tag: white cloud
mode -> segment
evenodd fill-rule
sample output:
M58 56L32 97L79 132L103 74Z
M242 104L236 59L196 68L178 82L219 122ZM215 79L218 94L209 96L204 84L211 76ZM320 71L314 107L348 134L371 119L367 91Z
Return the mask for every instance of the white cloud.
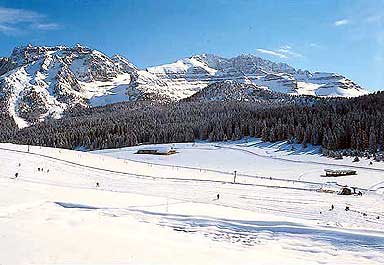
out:
M287 49L288 50L292 49L292 47L288 45L283 45L285 46L281 46L281 49Z
M338 20L334 22L334 26L341 26L349 24L351 22L347 19L340 19L342 20Z
M258 51L258 52L274 56L282 58L287 58L287 56L281 53L280 53L270 50L260 48L256 50Z
M0 33L10 34L14 33L18 33L27 29L46 30L51 30L56 29L60 26L57 23L47 22L47 18L42 14L29 10L0 7Z
M0 23L4 23L15 24L21 22L32 22L37 20L41 18L41 15L33 11L26 10L20 9L16 9L0 7Z
M60 28L60 26L58 24L54 23L39 23L34 25L34 28L42 30L54 30Z
M320 45L316 43L310 43L309 46L313 48L321 48L321 45Z
M365 18L364 17L364 22L371 23L382 23L384 18L384 16L381 14L377 15L372 15Z
M297 52L293 51L291 47L289 46L284 46L282 47L277 50L278 52L283 54L288 57L303 57L303 55Z
M7 33L9 33L16 30L16 29L10 26L5 25L1 24L0 25L0 32Z
M286 59L288 58L299 57L303 57L303 55L293 50L291 46L287 45L283 46L280 47L280 48L272 50L268 49L263 49L261 48L257 49L258 52L270 55L277 57Z

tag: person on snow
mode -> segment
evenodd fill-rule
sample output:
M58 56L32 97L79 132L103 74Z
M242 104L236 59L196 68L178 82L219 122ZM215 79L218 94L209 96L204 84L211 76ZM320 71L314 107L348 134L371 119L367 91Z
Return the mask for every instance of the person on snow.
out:
M219 200L220 196L221 195L217 194L217 200Z
M96 187L99 187L100 186L99 182L96 182Z

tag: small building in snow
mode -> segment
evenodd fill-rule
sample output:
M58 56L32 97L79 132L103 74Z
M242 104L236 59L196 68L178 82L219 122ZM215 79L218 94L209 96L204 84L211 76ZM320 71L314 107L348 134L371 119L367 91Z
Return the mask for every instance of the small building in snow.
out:
M324 176L331 177L345 176L350 175L356 175L357 173L357 171L356 170L344 169L336 169L338 170L330 169L325 169L325 171L326 175Z
M352 191L351 189L347 187L342 187L338 194L339 195L352 195Z
M136 154L144 154L161 155L169 155L174 154L177 152L173 148L165 146L160 146L158 147L143 147L137 150Z

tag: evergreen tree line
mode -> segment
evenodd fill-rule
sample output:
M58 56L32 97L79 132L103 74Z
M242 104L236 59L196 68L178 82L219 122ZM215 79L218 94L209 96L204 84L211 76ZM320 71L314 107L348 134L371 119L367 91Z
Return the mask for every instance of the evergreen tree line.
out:
M12 117L11 117L3 110L7 110L6 102L0 99L0 138L0 142L6 142L13 138L17 132L18 128ZM1 90L0 92L0 97L1 99Z
M190 142L196 140L222 141L229 140L236 140L246 137L260 137L264 140L273 142L281 140L289 140L296 143L322 145L325 150L351 149L359 151L369 151L374 153L383 149L384 141L384 93L378 93L352 99L338 99L320 100L315 104L306 106L302 104L272 105L266 105L248 102L182 102L166 104L150 102L121 103L102 107L86 109L78 109L67 114L64 118L57 120L49 120L17 131L9 136L0 136L1 141L7 140L15 143L48 146L73 149L80 148L86 148L90 150L131 146L141 143L159 143Z

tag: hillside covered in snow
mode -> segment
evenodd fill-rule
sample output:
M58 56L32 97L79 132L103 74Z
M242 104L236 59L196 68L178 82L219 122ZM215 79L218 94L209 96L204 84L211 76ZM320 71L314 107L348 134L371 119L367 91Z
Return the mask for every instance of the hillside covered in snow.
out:
M20 128L51 118L60 118L66 112L77 106L88 107L104 106L110 104L127 101L152 100L164 102L177 101L191 96L212 84L228 81L249 85L254 85L268 91L293 95L307 95L323 97L354 97L368 93L348 78L334 73L322 73L297 70L285 63L276 63L251 55L243 55L229 59L213 55L202 54L179 60L174 63L151 67L144 70L139 69L128 60L118 55L108 56L96 50L79 45L72 47L59 46L49 47L27 45L29 46L15 48L9 57L0 58L0 108L3 113L8 113ZM236 98L236 89L223 92L217 91L216 99Z
M1 244L0 259L4 264L115 264L119 263L146 264L251 264L286 265L345 264L378 265L384 263L383 164L366 159L353 163L351 159L335 160L319 156L317 148L306 148L281 142L274 144L261 142L257 139L251 139L247 142L163 144L160 148L173 148L177 151L175 155L165 156L134 154L141 148L159 148L156 145L97 151L98 154L44 147L0 144L0 157L3 164L0 168L0 226ZM322 177L325 168L352 168L358 171L357 175L340 177ZM337 195L343 185L356 187L363 195Z

